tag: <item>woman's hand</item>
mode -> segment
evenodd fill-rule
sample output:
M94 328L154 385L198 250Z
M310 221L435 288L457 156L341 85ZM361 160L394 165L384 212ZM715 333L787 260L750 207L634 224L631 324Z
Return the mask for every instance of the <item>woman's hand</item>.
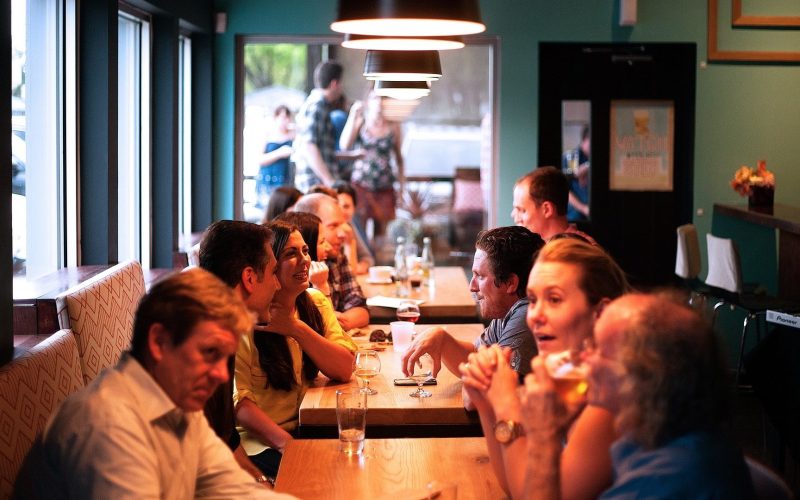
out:
M309 269L309 280L312 285L315 288L321 291L326 295L330 296L330 288L328 283L329 269L326 263L318 261L311 261Z
M291 336L297 329L297 324L301 321L294 316L293 312L279 303L273 302L270 306L270 312L271 318L266 330L275 333L286 336Z

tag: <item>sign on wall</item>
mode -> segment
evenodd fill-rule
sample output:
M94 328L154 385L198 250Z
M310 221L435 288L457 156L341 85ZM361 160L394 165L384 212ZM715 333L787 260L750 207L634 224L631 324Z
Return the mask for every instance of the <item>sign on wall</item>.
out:
M631 100L612 100L610 112L610 158L609 189L613 191L673 191L674 101L658 100L639 101Z

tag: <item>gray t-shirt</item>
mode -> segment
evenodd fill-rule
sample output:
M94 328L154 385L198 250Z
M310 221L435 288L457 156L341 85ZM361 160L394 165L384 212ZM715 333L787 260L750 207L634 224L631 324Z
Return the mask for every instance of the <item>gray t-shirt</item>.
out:
M481 345L490 345L495 344L512 349L511 367L520 374L520 378L524 376L531 371L530 361L539 353L533 336L526 322L526 315L528 304L527 298L521 298L514 304L502 320L498 319L492 320L481 336L476 339L474 344L476 349Z

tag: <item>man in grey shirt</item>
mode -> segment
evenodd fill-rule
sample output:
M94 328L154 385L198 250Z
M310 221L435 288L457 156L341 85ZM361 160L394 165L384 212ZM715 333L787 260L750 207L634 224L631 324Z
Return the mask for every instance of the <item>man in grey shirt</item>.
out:
M496 344L513 350L511 365L522 377L530 371L530 361L537 353L535 340L526 323L527 304L526 287L531 268L537 252L545 244L539 236L522 226L508 226L481 232L478 236L472 269L473 276L470 282L470 290L479 304L481 316L492 321L481 335L472 343L456 339L441 326L429 328L416 337L402 359L403 372L409 374L414 363L426 352L434 359L434 376L439 373L442 363L453 373L459 375L458 364L467 361L469 353L476 351L480 345Z

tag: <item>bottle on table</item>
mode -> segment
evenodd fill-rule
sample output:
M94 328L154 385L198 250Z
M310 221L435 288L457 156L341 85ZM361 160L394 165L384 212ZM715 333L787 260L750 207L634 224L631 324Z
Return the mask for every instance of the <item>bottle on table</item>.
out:
M409 294L409 278L406 257L405 238L400 235L397 239L397 244L395 254L395 279L398 297L407 297Z
M431 244L431 237L423 237L423 248L421 258L422 277L425 285L428 287L433 279L434 267L434 256Z

